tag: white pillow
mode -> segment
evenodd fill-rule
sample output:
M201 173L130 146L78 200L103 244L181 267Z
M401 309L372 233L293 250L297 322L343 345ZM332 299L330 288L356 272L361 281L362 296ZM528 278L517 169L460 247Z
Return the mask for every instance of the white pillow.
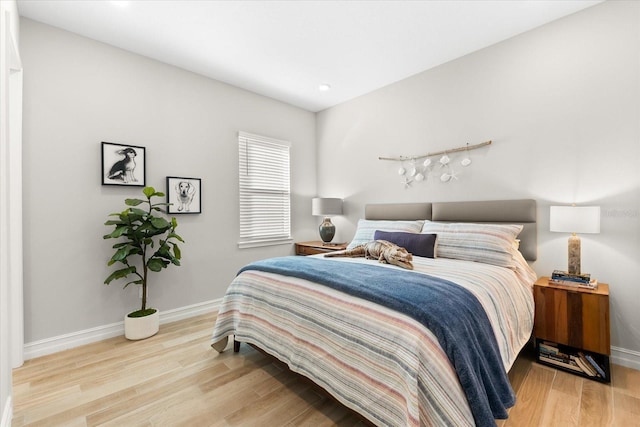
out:
M465 223L444 223L425 221L421 233L437 234L435 254L438 257L458 259L479 262L511 268L515 268L514 253L517 243L516 238L524 226L516 224L487 224Z
M401 220L396 221L388 220L370 220L360 219L358 222L357 229L353 239L348 246L347 249L352 249L355 247L374 240L374 235L376 230L387 231L391 232L396 231L415 233L420 233L424 222L423 220L409 220L411 221Z

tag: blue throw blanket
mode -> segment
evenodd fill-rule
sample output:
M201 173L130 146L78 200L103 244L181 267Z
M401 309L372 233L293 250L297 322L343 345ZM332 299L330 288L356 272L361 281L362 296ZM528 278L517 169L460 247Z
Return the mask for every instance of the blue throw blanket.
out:
M248 270L259 270L309 280L378 304L405 314L420 322L434 333L455 369L468 401L477 426L495 426L495 419L507 419L506 409L514 405L515 396L503 366L496 339L485 311L475 296L464 288L452 282L432 276L374 265L350 263L306 257L291 256L257 261L242 268L239 273Z

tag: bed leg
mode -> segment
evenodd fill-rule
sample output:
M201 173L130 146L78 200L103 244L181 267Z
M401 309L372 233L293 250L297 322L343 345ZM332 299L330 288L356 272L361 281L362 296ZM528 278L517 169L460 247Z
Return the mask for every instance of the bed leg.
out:
M234 335L233 345L234 353L238 353L240 349L240 344L241 344L238 340L237 342Z

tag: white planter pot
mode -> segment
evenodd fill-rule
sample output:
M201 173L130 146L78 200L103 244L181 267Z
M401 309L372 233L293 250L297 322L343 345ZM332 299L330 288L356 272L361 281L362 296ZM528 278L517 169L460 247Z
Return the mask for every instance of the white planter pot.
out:
M155 335L159 329L159 310L156 310L156 312L150 315L142 317L133 317L125 316L124 321L125 337L130 340L141 340Z

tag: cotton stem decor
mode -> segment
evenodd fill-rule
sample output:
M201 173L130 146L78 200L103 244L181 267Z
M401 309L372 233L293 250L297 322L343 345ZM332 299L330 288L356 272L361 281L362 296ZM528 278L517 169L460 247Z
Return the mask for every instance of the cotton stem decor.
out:
M383 160L396 161L402 163L397 173L402 177L401 182L406 189L414 182L426 181L428 174L439 174L439 180L442 182L448 182L458 179L458 174L453 168L452 159L448 156L453 153L465 152L465 155L460 162L461 166L466 167L472 164L468 151L489 145L493 142L490 140L482 143L471 145L467 144L463 146L451 149L427 153L419 156L379 157L379 160ZM432 161L431 157L441 156L436 162ZM419 164L418 160L426 159Z

